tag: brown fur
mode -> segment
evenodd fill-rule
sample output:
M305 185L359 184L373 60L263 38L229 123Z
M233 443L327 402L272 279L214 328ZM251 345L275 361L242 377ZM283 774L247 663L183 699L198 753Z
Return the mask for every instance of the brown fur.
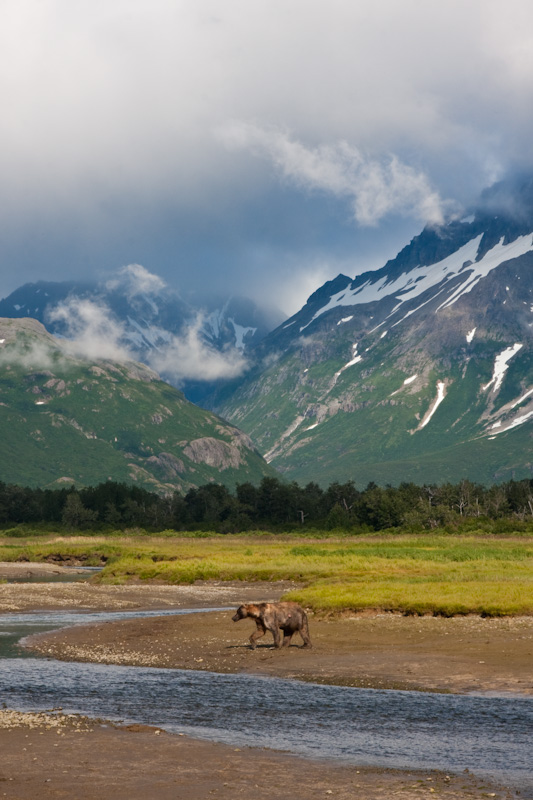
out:
M266 634L268 629L274 637L274 644L276 648L281 647L280 630L284 633L283 646L288 646L294 633L298 631L303 639L304 647L312 647L309 632L307 615L303 608L296 603L289 602L246 604L240 606L232 618L234 622L249 617L256 621L256 631L249 637L251 648L255 649L257 640Z

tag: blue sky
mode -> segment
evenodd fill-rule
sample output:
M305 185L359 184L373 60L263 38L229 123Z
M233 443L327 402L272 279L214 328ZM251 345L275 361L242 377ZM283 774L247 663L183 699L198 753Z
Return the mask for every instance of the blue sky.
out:
M3 111L0 132L0 297L27 281L101 278L136 262L184 292L209 289L248 294L292 314L320 284L340 272L350 275L381 266L427 223L434 223L473 201L481 189L511 170L532 167L533 6L525 0L450 0L440 3L424 0L304 0L79 0L4 0L0 9L0 97Z

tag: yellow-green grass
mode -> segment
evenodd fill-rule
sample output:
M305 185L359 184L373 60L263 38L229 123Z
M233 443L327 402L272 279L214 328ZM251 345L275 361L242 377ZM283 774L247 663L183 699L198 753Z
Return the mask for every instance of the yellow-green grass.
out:
M533 613L533 580L526 581L513 579L496 581L486 580L455 581L439 580L388 580L384 578L370 582L364 581L318 582L310 586L287 593L286 598L321 611L338 612L348 609L353 610L376 609L407 614L431 614L449 616L472 613L487 616L501 616Z
M533 614L533 537L461 536L446 535L347 537L315 540L296 536L252 535L218 536L195 538L179 534L156 537L138 534L133 536L59 537L22 542L0 541L0 560L15 560L22 557L32 560L45 560L52 554L84 556L87 564L108 561L98 580L108 583L139 581L180 584L203 580L294 580L302 585L286 596L318 611L360 610L372 608L411 613L457 614L476 613L490 615Z

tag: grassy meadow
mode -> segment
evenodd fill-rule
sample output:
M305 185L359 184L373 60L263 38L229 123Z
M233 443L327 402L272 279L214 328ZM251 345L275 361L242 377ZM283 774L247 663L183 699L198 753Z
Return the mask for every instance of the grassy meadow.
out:
M533 613L533 536L434 535L331 536L319 539L295 535L249 534L243 535L178 534L170 532L156 536L141 533L74 536L41 536L15 540L7 536L0 537L0 561L41 561L72 557L88 565L106 565L95 580L106 583L148 582L182 584L208 580L255 581L293 580L300 585L285 596L319 612L341 612L345 610L379 609L414 614L429 613L447 615L474 613L491 616Z

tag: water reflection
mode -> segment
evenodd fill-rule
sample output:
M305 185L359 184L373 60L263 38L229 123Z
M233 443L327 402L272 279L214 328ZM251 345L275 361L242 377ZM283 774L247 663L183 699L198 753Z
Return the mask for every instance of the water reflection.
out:
M72 571L68 571L53 573L48 572L40 574L33 574L30 569L26 575L6 576L7 583L21 584L22 583L65 583L86 581L95 574L102 571L102 567L76 567L77 572Z

